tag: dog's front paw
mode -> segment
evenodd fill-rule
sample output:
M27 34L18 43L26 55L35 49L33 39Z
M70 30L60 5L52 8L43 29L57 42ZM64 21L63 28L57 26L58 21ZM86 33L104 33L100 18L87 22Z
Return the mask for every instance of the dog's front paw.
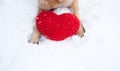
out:
M81 26L77 33L78 36L83 37L85 32L85 29L82 24Z
M40 36L38 35L33 34L29 40L28 42L31 43L35 44L39 44L39 42Z

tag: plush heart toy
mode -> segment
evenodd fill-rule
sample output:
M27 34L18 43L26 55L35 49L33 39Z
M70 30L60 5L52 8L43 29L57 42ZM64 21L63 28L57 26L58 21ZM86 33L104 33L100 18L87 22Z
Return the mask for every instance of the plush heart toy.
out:
M80 25L80 22L78 18L72 14L70 13L65 13L58 15L55 13L51 11L45 11L41 12L37 15L36 20L36 26L40 33L46 37L47 38L53 40L58 41L66 39L66 38L71 36L75 34L78 30Z

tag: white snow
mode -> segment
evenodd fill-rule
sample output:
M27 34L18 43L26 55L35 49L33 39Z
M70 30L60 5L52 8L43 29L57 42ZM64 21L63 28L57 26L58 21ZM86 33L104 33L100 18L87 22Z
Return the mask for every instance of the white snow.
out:
M33 44L28 43L27 40L28 40L33 29L33 25L35 24L35 17L37 13L38 8L37 7L37 0L0 0L0 52L0 71L120 71L120 27L119 29L120 23L119 21L120 17L120 0L79 0L80 12L80 17L82 22L85 26L86 30L86 33L84 38L79 38L78 36L74 36L63 41L56 42L43 38L40 40L40 44L39 45Z

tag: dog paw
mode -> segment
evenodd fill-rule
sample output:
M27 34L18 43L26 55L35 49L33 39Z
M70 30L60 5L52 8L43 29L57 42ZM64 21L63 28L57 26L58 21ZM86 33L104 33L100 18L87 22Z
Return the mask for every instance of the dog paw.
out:
M83 37L85 32L85 29L82 25L77 33L77 35L81 37L82 38Z
M29 43L38 44L39 44L39 41L40 37L38 36L32 35L34 36L30 36L32 37L28 40Z
M84 33L82 32L78 32L77 35L82 38L84 35Z

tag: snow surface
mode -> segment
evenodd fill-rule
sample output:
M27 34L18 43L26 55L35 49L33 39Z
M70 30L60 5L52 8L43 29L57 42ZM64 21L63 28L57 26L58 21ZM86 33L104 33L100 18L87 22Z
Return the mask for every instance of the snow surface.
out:
M31 44L27 42L33 29L33 25L35 24L35 17L37 13L38 7L37 0L0 0L0 52L0 71L120 71L120 27L119 29L120 23L119 21L120 17L120 0L79 0L80 12L80 18L86 29L86 33L84 38L79 38L78 36L74 36L63 41L57 42L42 38L39 45L33 44Z

